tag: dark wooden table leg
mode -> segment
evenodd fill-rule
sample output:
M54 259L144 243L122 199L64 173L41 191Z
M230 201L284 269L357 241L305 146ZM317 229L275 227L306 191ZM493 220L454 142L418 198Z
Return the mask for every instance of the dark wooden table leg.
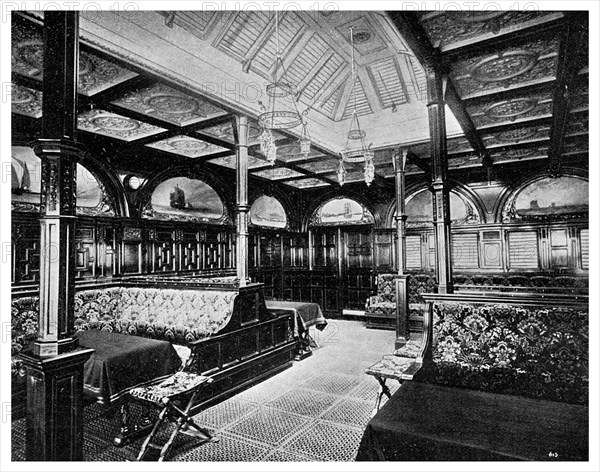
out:
M129 401L126 400L120 407L120 425L119 432L113 440L113 444L117 447L121 447L134 440L145 435L147 435L153 424L147 413L143 414L139 423L134 423L132 420Z

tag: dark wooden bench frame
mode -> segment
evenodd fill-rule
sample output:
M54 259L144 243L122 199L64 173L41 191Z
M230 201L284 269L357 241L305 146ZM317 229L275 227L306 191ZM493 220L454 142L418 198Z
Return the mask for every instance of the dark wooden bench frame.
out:
M568 460L583 461L588 460L588 406L525 398L516 396L422 383L424 371L432 361L433 331L433 309L436 302L511 304L522 306L588 308L588 299L585 295L569 296L550 294L516 294L492 292L470 292L449 295L437 294L423 294L428 306L424 321L424 340L417 357L404 368L400 362L396 371L382 372L381 365L375 365L366 371L377 378L382 387L378 403L384 394L392 398L369 423L365 432L357 460ZM496 442L487 437L478 439L464 432L474 425L460 419L477 415L477 411L469 411L469 405L484 409L486 404L495 406L500 411L510 412L517 408L526 408L528 414L511 419L519 431L541 432L528 437L533 443L532 447L523 447L522 438L518 438L511 444L512 439ZM390 415L397 415L395 425L390 427L406 438L407 444L399 444L393 448L398 454L388 449L391 458L383 453L385 446L378 445L372 429L389 420ZM440 410L436 416L437 406L425 401L425 406L410 393L414 391L428 392L432 396L453 396L452 428L448 428L444 422L450 421L446 410ZM494 432L498 416L487 414L475 424L486 431ZM557 434L544 433L540 428L540 421L565 428ZM392 396L384 382L391 378L400 382L401 388ZM410 412L413 407L423 414L419 422L414 419L415 411ZM564 419L572 418L578 424L572 424ZM558 437L565 444L554 444ZM574 444L578 446L574 451L568 448ZM431 436L432 429L437 430L437 435ZM415 388L419 383L427 388Z

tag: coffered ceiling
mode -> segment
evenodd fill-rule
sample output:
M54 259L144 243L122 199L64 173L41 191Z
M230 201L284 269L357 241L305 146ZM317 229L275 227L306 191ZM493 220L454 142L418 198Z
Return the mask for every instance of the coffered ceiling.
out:
M241 113L250 117L250 172L254 177L300 189L337 186L336 171L355 104L361 123L374 150L377 179L393 178L392 152L400 146L409 150L408 174L428 173L430 156L425 64L447 73L446 93L449 167L454 173L486 168L489 175L505 166L523 165L532 160L557 170L562 165L587 162L588 138L588 87L587 14L574 12L390 12L360 11L280 13L278 24L272 12L141 11L137 12L81 12L79 79L80 109L78 124L82 137L101 144L125 145L127 149L111 162L127 171L149 172L147 168L134 169L146 156L169 157L168 163L206 163L214 168L235 168L233 116ZM35 123L41 122L42 44L41 14L25 13L12 19L12 112ZM261 130L256 120L266 102L265 86L272 78L278 48L288 77L297 89L296 101L282 106L306 112L309 133L315 144L308 157L301 154L297 141L300 129L277 132L278 153L275 166L269 166L256 143ZM347 165L346 183L363 182L362 165ZM353 27L356 80L353 80L349 28Z

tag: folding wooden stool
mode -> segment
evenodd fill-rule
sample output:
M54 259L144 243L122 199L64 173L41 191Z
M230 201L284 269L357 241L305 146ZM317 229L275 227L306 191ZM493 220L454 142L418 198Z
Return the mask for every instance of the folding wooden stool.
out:
M141 461L151 449L160 451L158 461L163 461L167 455L176 437L180 432L201 439L205 442L218 442L218 438L214 438L209 431L196 424L190 415L190 411L198 394L202 387L212 382L212 378L188 372L180 371L170 377L157 384L133 388L130 393L133 399L140 400L162 408L152 430L144 442L136 461ZM162 446L152 442L164 420L175 422L175 427L166 443ZM188 398L185 408L175 404L180 401L184 401Z

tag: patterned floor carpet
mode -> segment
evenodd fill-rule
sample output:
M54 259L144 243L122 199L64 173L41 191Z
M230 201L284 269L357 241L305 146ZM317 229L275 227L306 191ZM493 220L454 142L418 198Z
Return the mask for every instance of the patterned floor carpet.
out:
M363 322L332 320L324 331L310 331L319 346L309 358L297 362L289 369L197 415L195 421L211 430L220 442L198 445L198 440L180 434L175 442L168 459L174 461L281 461L354 461L364 428L372 415L379 383L372 377L364 374L365 369L379 360L381 355L393 353L394 331L366 329ZM112 447L109 439L117 433L117 421L106 417L98 406L93 405L85 409L84 458L90 461L135 461L143 439L121 448ZM12 456L15 461L25 459L24 442L25 420L13 421L12 434ZM397 388L397 383L391 383L392 391Z

